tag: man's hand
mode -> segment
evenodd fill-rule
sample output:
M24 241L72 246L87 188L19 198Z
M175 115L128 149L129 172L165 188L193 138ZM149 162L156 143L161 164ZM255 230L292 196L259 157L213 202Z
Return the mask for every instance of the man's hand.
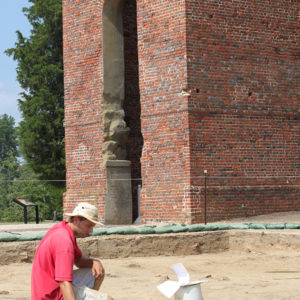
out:
M86 267L91 268L92 274L95 278L95 281L93 289L98 290L99 290L100 287L104 279L105 273L104 267L100 261L100 260L93 258L82 256L75 262L75 263L77 267L82 268L82 267Z
M95 259L93 259L92 270L92 274L95 278L99 279L103 277L103 279L105 275L105 271L104 268L102 264L99 260Z
M99 260L95 259L93 261L92 270L92 274L95 278L95 281L93 289L98 290L99 290L100 287L104 279L105 273L105 271L102 264Z

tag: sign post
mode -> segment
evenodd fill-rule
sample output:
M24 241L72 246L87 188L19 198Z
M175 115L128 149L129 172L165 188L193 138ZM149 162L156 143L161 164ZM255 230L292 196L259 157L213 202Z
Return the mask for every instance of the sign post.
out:
M38 205L26 199L13 199L13 203L14 202L20 205L24 208L24 223L27 224L27 207L31 206L35 206L36 214L36 224L39 224L39 220Z

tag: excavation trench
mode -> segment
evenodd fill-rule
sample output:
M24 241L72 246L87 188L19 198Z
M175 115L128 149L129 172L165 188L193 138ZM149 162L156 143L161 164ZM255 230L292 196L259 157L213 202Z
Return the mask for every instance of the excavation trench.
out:
M83 251L84 255L106 259L112 258L137 257L187 255L197 255L205 253L217 253L229 251L254 252L260 252L264 253L278 251L296 251L300 249L300 234L299 230L258 230L240 230L201 232L190 232L155 234L132 234L124 235L118 234L94 236L82 239L78 239L78 245ZM40 240L24 241L0 242L0 248L1 253L0 260L0 265L22 262L32 262L35 252Z

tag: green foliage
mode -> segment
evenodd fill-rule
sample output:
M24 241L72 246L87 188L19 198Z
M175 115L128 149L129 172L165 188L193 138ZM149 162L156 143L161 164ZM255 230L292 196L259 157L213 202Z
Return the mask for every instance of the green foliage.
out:
M62 196L65 189L64 187L50 184L48 182L39 180L31 169L29 165L25 164L20 167L20 174L19 178L12 183L10 189L10 193L7 195L10 200L9 205L11 209L15 210L15 205L11 200L15 198L24 198L38 205L39 209L39 216L41 220L49 219L53 219L54 211L56 212L57 219L62 219ZM28 208L28 221L35 221L35 209ZM23 220L23 214L22 212L21 220ZM29 213L30 209L32 213ZM17 214L15 217L17 218Z
M12 201L12 199L19 198L24 198L34 203L38 204L40 213L40 220L53 219L53 214L55 210L57 214L57 219L62 219L62 195L65 189L64 184L58 185L53 185L46 181L39 180L37 175L32 170L29 164L25 164L21 165L17 158L17 139L15 134L14 119L6 115L0 116L0 146L2 150L0 158L0 222L24 222L24 212L23 208ZM35 207L28 207L27 211L28 215L28 221L35 221Z
M17 159L17 141L16 137L14 123L15 125L14 118L5 114L0 117L0 194L1 198L0 203L0 208L7 207L9 203L9 195L11 187L11 183L19 174L19 163Z
M14 203L12 203L11 206L5 207L1 209L0 214L0 218L1 222L24 222L24 211L22 207ZM35 220L35 212L33 207L32 209L28 209L28 220Z
M8 206L10 201L10 195L12 191L13 183L19 174L19 163L16 158L12 154L12 152L10 152L8 157L1 161L0 166L0 198L1 196L0 203L0 209L4 209L3 208Z
M19 101L19 108L22 114L23 119L20 123L18 133L20 137L20 144L22 153L25 159L33 171L38 174L38 178L46 180L61 180L65 179L64 130L63 126L64 110L63 66L62 35L62 0L28 0L33 4L28 8L24 8L23 10L32 27L30 38L25 38L20 31L17 31L17 41L14 48L6 50L6 54L13 56L13 59L17 61L17 79L24 91L21 95L23 97Z
M2 115L0 115L0 161L2 161L11 155L16 156L17 156L17 140L15 130L15 122L13 117L9 116L6 114Z
M65 163L63 119L64 115L64 103L62 43L62 0L28 0L33 5L22 9L32 27L31 33L29 38L24 37L21 32L17 30L17 40L14 48L6 50L6 54L13 57L17 62L17 78L23 91L19 100L19 106L23 119L16 131L13 118L6 115L0 116L0 221L23 221L23 208L11 201L15 198L25 198L39 205L40 219L52 219L55 210L58 219L62 219L62 195L65 189ZM28 220L35 221L35 209L28 208ZM18 160L18 145L26 162L22 166ZM15 138L18 133L19 141Z

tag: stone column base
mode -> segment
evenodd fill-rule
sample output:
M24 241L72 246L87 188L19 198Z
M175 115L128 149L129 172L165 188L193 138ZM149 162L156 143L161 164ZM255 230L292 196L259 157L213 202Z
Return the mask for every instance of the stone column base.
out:
M132 199L131 176L131 162L126 160L107 160L105 166L106 166L107 186L107 195L105 200L104 213L105 224L132 224Z

